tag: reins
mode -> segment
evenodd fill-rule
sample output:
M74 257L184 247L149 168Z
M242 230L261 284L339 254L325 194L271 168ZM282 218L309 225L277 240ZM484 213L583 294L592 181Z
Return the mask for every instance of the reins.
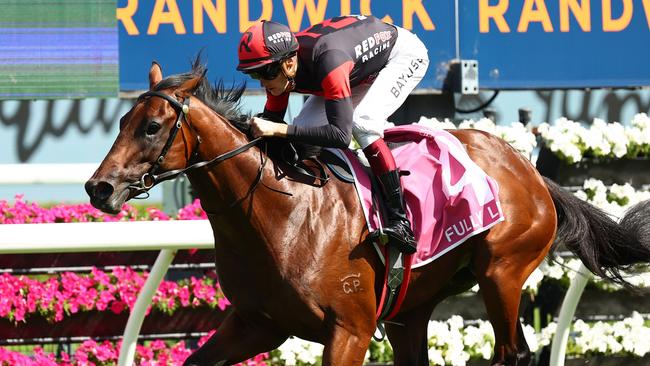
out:
M190 97L185 98L183 103L164 93L156 91L149 91L139 95L138 100L148 97L159 97L169 102L176 111L178 115L176 121L160 154L148 172L144 173L140 179L130 184L128 188L135 191L135 198L142 194L147 194L150 189L161 182L175 178L189 171L210 165L220 163L241 153L256 145L263 138L259 137L237 148L220 155L210 160L198 162L181 169L172 170L156 175L155 173L164 161L166 155L171 147L178 132L181 129L183 120L189 125L187 121L187 115L189 111ZM257 186L262 175L258 171L258 176L256 182L253 186ZM265 160L260 169L261 170L265 164Z

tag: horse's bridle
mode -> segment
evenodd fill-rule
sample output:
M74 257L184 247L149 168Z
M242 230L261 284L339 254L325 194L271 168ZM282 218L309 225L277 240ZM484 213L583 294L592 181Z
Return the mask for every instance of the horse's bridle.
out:
M138 102L145 98L152 97L159 97L168 101L175 110L177 114L177 118L175 123L171 130L168 138L160 154L151 167L148 172L144 173L138 181L129 184L128 189L135 191L133 196L138 196L143 193L147 193L154 186L161 182L172 179L188 171L224 161L245 151L256 145L261 139L261 137L256 138L244 145L216 157L210 160L198 162L184 168L169 171L156 175L157 170L163 162L167 153L173 144L174 140L182 126L183 119L191 127L187 119L187 115L189 112L190 98L189 96L181 103L170 95L157 91L147 91L139 96L137 100Z

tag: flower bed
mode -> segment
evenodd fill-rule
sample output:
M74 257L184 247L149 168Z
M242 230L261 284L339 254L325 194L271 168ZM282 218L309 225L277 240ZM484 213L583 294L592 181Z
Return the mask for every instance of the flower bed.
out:
M197 199L192 203L180 209L176 217L171 217L153 206L140 210L126 203L117 215L106 214L87 204L63 205L55 205L51 207L42 207L38 203L25 201L23 195L16 195L13 205L5 200L0 200L0 224L24 224L47 223L93 222L133 221L140 220L169 220L173 219L186 220L208 219L205 213L201 208L200 203Z
M634 361L647 361L650 354L650 343L646 342L650 335L650 328L639 314L636 313L622 321L609 323L599 322L590 324L580 321L576 321L568 344L567 355L573 359L598 358L604 363L612 357ZM432 365L465 365L473 361L491 359L494 340L491 324L486 321L467 323L460 316L455 316L446 321L430 321L428 329L429 358ZM0 348L0 363L7 362L11 365L88 365L88 360L98 365L115 365L119 343L104 342L100 344L93 341L86 341L72 354L56 358L52 355L36 349L30 357ZM276 350L259 356L247 364L252 365L286 365L310 366L319 364L323 346L295 338L291 338ZM183 342L172 344L157 341L137 348L136 365L180 365L190 352ZM524 333L532 352L536 352L542 347L549 344L555 332L556 324L552 323L537 334L530 325L524 325ZM366 355L367 363L386 363L392 359L392 349L387 341L377 342L373 341ZM205 341L205 336L200 343Z
M633 117L629 127L624 126L617 122L607 123L600 119L594 119L593 123L588 129L579 123L563 118L556 120L553 126L543 123L538 126L538 130L546 146L562 160L571 165L580 162L584 157L606 159L635 158L650 158L650 118L644 113L639 113Z
M133 308L138 294L145 281L148 274L135 272L130 267L117 267L110 274L94 268L90 274L81 275L70 272L66 272L40 280L26 276L14 276L7 273L0 275L0 317L15 323L26 322L30 316L36 314L51 322L61 321L65 315L69 315L84 311L109 311L119 314ZM228 300L224 297L216 280L210 277L196 278L192 277L178 282L163 281L158 288L149 310L154 309L162 313L170 315L180 307L205 307L223 310L229 305Z
M63 352L58 356L53 353L44 351L39 347L35 347L30 355L0 347L0 365L15 366L112 366L117 364L121 342L113 343L106 341L99 343L92 340L88 340L76 346L74 352L70 354ZM160 365L171 366L180 366L187 357L192 353L192 349L186 347L184 342L172 343L157 340L149 342L145 345L137 345L134 364L140 366L156 366ZM269 357L266 352L238 365L245 366L265 366L269 364L265 361ZM201 345L207 341L208 336L203 336L197 344Z
M579 185L586 179L591 177L601 179L607 184L626 182L636 186L650 183L650 119L644 112L636 115L627 127L616 122L607 124L603 120L595 119L592 125L588 128L583 127L580 123L563 118L556 120L553 126L546 123L542 124L537 128L542 138L542 146L537 164L539 170L542 174L551 178L560 184L571 186Z

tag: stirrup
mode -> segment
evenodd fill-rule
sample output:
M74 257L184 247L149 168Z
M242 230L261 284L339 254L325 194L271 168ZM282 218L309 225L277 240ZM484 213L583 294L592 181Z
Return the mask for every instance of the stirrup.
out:
M396 231L389 227L385 227L374 231L369 234L368 238L373 241L377 240L384 245L392 245L401 252L408 255L413 254L417 251L417 244L411 231L401 230Z

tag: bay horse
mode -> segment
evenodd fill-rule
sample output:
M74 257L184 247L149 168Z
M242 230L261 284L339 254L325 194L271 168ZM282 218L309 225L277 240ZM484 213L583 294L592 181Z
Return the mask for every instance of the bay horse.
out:
M365 242L368 232L361 206L353 185L333 180L324 185L304 184L277 175L284 163L265 154L263 141L249 141L246 133L248 116L241 113L238 101L245 86L227 89L221 84L210 85L205 76L205 68L197 57L191 71L163 79L161 67L153 62L149 72L149 89L120 120L120 131L108 154L85 186L93 206L107 213L117 213L126 201L146 191L166 174L191 167L186 173L211 223L215 240L216 268L221 286L233 307L214 335L185 361L185 365L231 365L280 346L290 336L324 344L323 365L361 365L377 324L376 313L385 268L371 244ZM429 264L413 270L407 295L394 322L386 325L387 336L394 350L394 365L428 365L427 326L434 307L446 297L463 292L478 284L496 337L492 365L528 365L532 356L524 338L518 312L523 283L553 247L556 236L596 274L619 283L626 283L619 271L634 263L650 261L650 242L648 238L650 202L635 205L618 224L593 206L578 199L538 173L530 162L501 138L476 130L449 131L465 145L470 157L498 183L505 220ZM359 282L352 292L343 280L352 274ZM214 159L210 164L196 162Z

